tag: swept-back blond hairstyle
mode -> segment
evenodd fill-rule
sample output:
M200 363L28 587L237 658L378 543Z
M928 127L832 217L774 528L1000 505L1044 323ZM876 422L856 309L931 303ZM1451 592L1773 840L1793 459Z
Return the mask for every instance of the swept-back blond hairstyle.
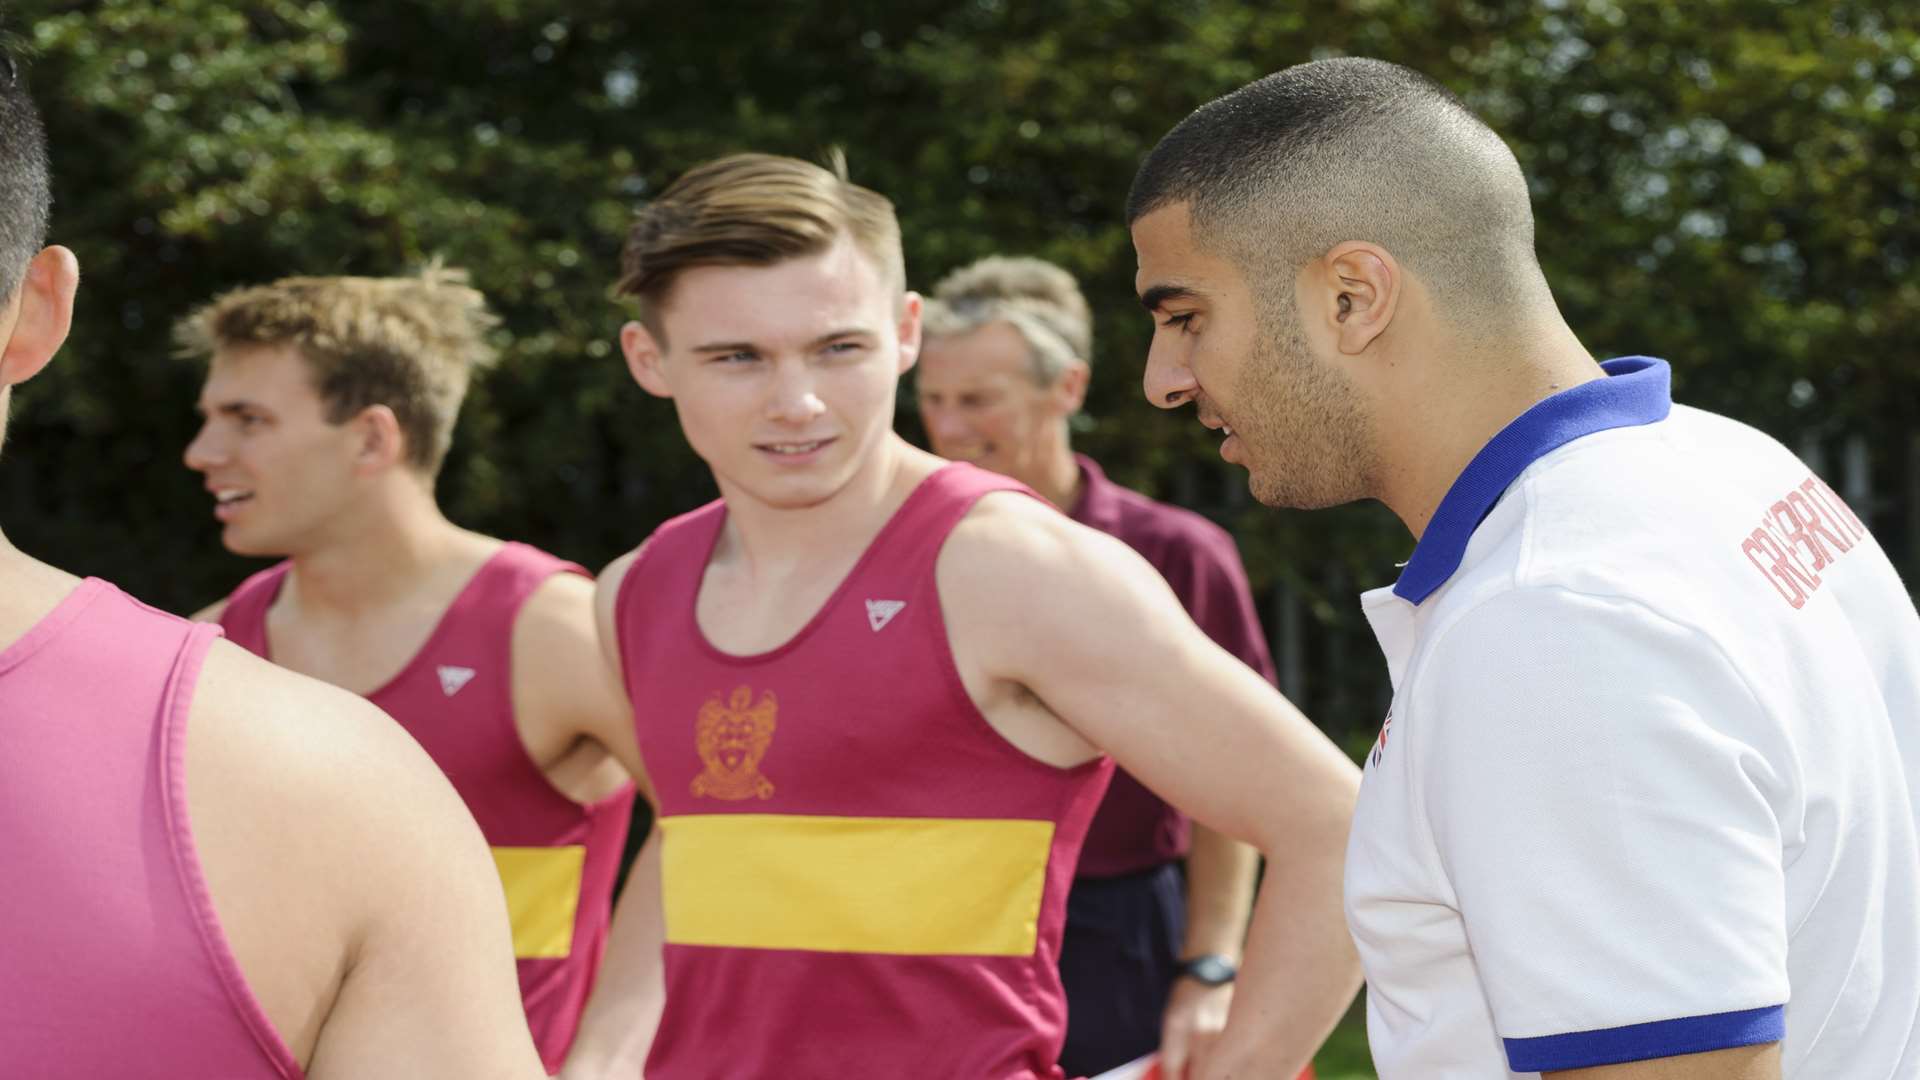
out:
M892 203L882 195L849 182L845 157L836 149L825 167L790 157L753 153L731 155L701 164L683 174L636 214L625 244L621 276L612 293L636 301L642 323L665 345L658 313L679 274L701 266L762 266L825 252L844 234L877 266L896 291L904 292L905 274L900 232Z
M415 276L384 278L352 277L295 277L227 292L191 314L176 326L175 336L183 355L205 359L220 351L259 346L294 346L309 366L330 423L342 423L373 404L392 409L404 437L409 464L428 475L436 474L448 451L457 414L475 369L489 367L497 357L486 336L499 322L464 271L433 264Z
M1016 330L1028 346L1032 376L1041 385L1051 385L1071 364L1091 362L1092 330L1090 309L1072 274L1057 265L1034 257L996 255L980 259L947 275L935 287L924 317L924 332L929 339L961 336L994 323L1005 322Z

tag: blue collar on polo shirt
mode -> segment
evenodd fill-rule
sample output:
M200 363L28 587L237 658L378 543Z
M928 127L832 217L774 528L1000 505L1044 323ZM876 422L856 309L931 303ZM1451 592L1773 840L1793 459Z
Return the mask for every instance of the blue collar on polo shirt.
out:
M1417 606L1456 572L1473 532L1514 480L1537 459L1580 437L1608 429L1649 424L1665 419L1671 408L1669 365L1664 360L1634 355L1605 361L1601 366L1609 377L1584 383L1543 399L1514 420L1487 443L1456 479L1436 511L1392 592Z

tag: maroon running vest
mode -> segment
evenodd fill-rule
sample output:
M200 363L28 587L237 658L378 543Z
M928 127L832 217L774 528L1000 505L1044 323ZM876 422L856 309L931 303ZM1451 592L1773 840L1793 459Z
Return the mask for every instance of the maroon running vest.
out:
M1064 906L1081 842L1112 770L1106 757L1069 770L1044 765L1013 747L988 724L963 687L948 640L935 574L936 560L951 529L989 491L1027 491L1015 482L966 465L950 465L924 480L886 524L825 606L787 644L756 656L732 656L712 648L696 623L697 592L727 515L721 501L662 525L630 566L617 601L617 635L643 756L660 803L667 1001L645 1074L651 1080L767 1080L827 1076L970 1080L1057 1078L1066 1007L1056 968Z
M186 742L189 710L204 658L218 632L148 608L98 579L88 579L21 639L0 650L0 864L0 1075L27 1078L299 1078L303 1073L249 989L214 910L188 821Z
M401 672L368 698L397 720L440 766L475 818L492 850L506 890L523 1002L536 1045L550 1072L564 1061L600 963L608 930L612 895L635 795L631 785L595 805L580 805L557 791L527 754L515 724L511 682L513 625L526 599L553 574L584 570L526 545L508 542L481 568L448 609L426 643ZM232 595L220 621L233 641L270 660L265 618L285 579L287 563L249 577Z

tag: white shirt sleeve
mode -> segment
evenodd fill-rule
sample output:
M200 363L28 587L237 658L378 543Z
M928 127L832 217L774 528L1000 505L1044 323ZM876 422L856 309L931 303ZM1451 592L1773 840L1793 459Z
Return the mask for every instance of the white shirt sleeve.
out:
M1522 1073L1672 1056L1779 1040L1788 993L1782 820L1799 811L1793 751L1714 641L1631 600L1536 587L1509 590L1479 604L1445 629L1416 673L1406 731L1419 741L1418 780L1441 866L1456 897L1477 971L1513 1070Z

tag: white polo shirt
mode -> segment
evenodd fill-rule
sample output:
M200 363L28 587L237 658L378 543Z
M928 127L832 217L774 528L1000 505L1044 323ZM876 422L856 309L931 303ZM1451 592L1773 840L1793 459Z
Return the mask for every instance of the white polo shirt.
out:
M1367 972L1371 1049L1382 1080L1504 1078L1783 1040L1784 1076L1809 1080L1913 1080L1920 1072L1920 619L1885 554L1845 503L1779 443L1732 420L1670 403L1666 363L1637 356L1606 363L1610 376L1545 399L1492 439L1452 486L1397 584L1362 598L1392 674L1393 704L1367 765L1346 868L1346 911Z

